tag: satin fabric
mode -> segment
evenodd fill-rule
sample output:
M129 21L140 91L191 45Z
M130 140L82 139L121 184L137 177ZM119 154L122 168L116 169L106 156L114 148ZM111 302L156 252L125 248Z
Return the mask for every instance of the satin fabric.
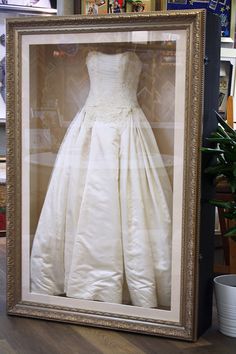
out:
M90 92L83 109L73 120L63 141L57 157L35 235L31 255L31 292L54 295L65 294L69 297L115 303L123 303L124 281L126 281L132 305L145 307L170 306L171 294L171 213L172 193L170 183L152 130L137 101L136 94L141 65L140 61L134 53L130 52L113 55L92 52L88 55L87 62L90 79ZM115 104L103 104L104 96L100 94L108 89L115 94L118 89L123 91L116 95ZM100 80L104 75L104 66L106 70L104 81ZM114 72L114 63L118 68Z

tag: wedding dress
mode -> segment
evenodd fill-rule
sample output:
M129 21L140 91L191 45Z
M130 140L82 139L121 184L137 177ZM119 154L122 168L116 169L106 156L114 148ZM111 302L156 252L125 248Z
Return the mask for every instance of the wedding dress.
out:
M138 103L136 94L142 65L140 60L134 51L110 55L91 50L86 59L90 82L90 91L83 109L76 115L69 128L59 150L39 220L33 243L31 257L31 292L55 295L64 294L69 297L115 303L122 303L124 280L127 283L132 305L145 307L170 306L171 284L171 207L172 193L170 183L152 130Z

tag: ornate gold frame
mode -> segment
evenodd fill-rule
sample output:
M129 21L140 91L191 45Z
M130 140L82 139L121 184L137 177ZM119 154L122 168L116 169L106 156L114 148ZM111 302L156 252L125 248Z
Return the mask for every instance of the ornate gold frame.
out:
M8 69L7 86L7 130L8 138L7 193L8 197L7 208L7 218L8 222L7 231L7 304L8 314L12 315L23 316L117 329L189 340L195 339L197 331L198 277L198 268L200 191L200 151L202 127L203 94L204 76L205 11L179 11L177 12L168 12L121 15L110 15L98 17L78 16L64 17L12 19L7 22L7 43L8 47L7 60ZM187 40L186 47L187 53L186 74L185 81L186 85L185 100L184 162L183 181L184 188L183 203L183 219L181 261L181 291L180 320L176 322L155 318L151 319L113 313L90 310L26 301L22 299L22 261L24 254L22 243L22 201L24 197L22 193L22 122L23 118L21 112L22 84L22 63L21 59L22 37L37 34L43 35L64 33L65 37L69 33L107 31L127 31L172 30L175 29L185 31Z

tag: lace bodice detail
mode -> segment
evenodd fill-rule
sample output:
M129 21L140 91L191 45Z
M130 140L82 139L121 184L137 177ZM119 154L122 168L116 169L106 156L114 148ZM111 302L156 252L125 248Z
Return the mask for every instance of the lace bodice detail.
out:
M115 108L123 108L121 107L129 108L138 105L137 100L137 96L136 94L142 65L137 55L133 52L127 52L116 54L105 54L100 52L90 51L86 59L90 81L90 91L85 106L102 108L104 110L109 106Z

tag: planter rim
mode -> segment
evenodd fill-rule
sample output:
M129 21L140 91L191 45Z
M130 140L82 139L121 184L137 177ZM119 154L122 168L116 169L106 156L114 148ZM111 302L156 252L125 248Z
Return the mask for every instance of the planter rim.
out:
M223 275L220 275L215 277L213 280L215 284L226 287L236 288L236 274L227 274ZM235 280L234 285L230 284L227 283L228 279Z

